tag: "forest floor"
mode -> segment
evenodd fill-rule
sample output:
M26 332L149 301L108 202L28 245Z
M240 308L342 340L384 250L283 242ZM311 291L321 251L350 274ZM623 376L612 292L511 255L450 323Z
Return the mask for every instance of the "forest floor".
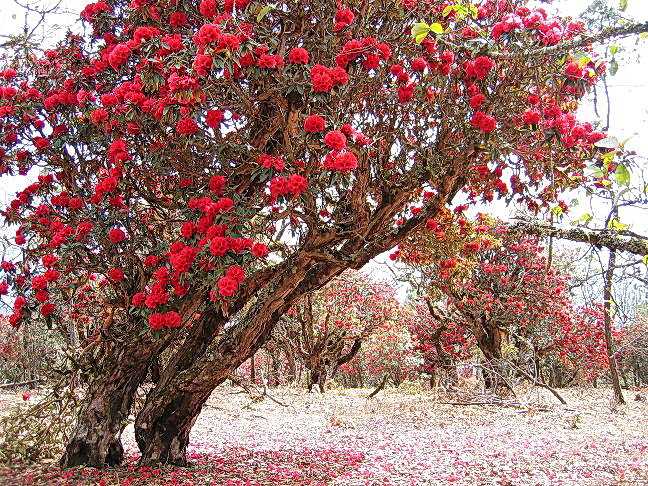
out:
M543 390L534 389L518 395L516 406L486 405L455 405L441 402L459 402L467 400L467 396L386 389L370 400L365 398L370 390L331 390L324 395L288 388L272 389L263 400L254 400L237 388L222 387L213 394L196 423L191 436L190 452L192 467L154 470L135 467L137 457L131 426L126 429L124 440L130 459L124 467L102 471L83 469L60 471L49 465L16 466L10 470L0 470L0 485L42 484L163 485L290 485L313 484L353 485L395 484L518 485L648 485L648 389L626 391L627 406L611 408L608 389L578 389L560 390L569 404L565 406ZM0 408L22 399L5 394L0 397ZM481 401L482 397L473 397L470 401ZM639 393L644 401L634 400Z

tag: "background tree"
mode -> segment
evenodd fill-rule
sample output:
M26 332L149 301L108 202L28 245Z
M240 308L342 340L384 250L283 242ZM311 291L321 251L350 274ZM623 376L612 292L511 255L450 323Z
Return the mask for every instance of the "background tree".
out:
M332 281L322 289L307 296L284 315L275 330L275 340L291 350L309 371L308 387L311 392L313 387L318 385L321 392L325 392L325 384L328 378L334 378L340 367L352 361L360 350L363 344L376 330L387 326L397 318L400 306L394 298L395 289L388 285L370 281L366 275L359 273L346 273Z
M505 362L513 360L518 372L539 379L542 357L557 353L558 345L569 348L574 354L577 334L572 327L577 326L581 332L592 332L581 316L583 311L574 309L569 289L569 277L548 267L543 248L535 237L522 235L496 221L480 215L474 223L462 217L453 218L448 213L443 220L431 222L428 228L400 245L396 257L413 267L422 280L420 285L427 298L433 325L424 325L416 334L424 350L432 351L431 359L452 365L452 354L445 351L444 340L456 354L467 349L466 332L471 337L485 359L485 377L487 386L496 388L503 381L510 388L506 379ZM595 347L600 356L605 350L599 338ZM509 346L516 351L515 356L508 356Z

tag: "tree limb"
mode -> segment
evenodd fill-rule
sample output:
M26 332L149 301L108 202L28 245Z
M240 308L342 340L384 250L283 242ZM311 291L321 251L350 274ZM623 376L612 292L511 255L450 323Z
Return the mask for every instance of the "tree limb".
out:
M488 56L494 59L503 59L501 60L520 58L539 57L557 55L591 43L596 43L610 39L630 36L648 32L648 21L641 23L630 23L625 25L605 28L598 32L591 34L584 34L571 40L559 43L555 45L539 48L524 49L516 52L488 52Z
M640 256L648 255L648 238L638 235L630 235L626 233L609 230L588 230L580 228L570 228L566 229L553 227L543 223L535 221L520 221L511 226L512 230L543 237L551 236L557 238L564 239L576 242L587 243L599 247L603 247L613 250L628 252Z

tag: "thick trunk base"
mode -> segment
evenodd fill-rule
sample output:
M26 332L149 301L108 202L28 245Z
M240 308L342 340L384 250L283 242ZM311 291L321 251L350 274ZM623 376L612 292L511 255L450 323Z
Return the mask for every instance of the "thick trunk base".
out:
M78 416L77 421L60 462L62 468L85 466L99 468L121 464L123 457L123 448L120 439L124 424L128 417L138 387L146 378L150 356L134 350L125 349L114 357L114 365L103 369L101 373L90 385Z
M166 464L184 467L188 466L187 453L190 432L206 399L196 394L180 394L180 395L163 409L154 401L147 403L136 419L135 430L136 439L142 455L140 462L140 466L151 466L159 464Z

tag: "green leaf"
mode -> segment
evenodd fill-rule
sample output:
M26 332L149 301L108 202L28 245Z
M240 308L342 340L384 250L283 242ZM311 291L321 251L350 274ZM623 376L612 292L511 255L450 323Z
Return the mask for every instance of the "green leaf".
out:
M619 8L621 11L625 11L627 8L628 4L628 0L620 0L619 4Z
M256 20L257 23L260 23L263 19L273 8L272 6L264 6L257 15Z
M430 26L428 26L428 24L424 22L419 22L412 27L411 32L412 37L416 37L423 33L427 34L430 30Z
M439 34L443 33L444 30L442 25L438 23L434 23L429 26L429 30L437 34Z
M442 13L443 18L444 17L447 17L450 13L456 9L456 6L454 5L450 5L446 7L445 7Z
M610 45L610 51L612 55L615 55L618 51L618 47L616 45L612 45L611 47Z
M646 255L642 258L642 262L647 265L648 265L648 255Z
M610 64L610 71L609 69L610 75L614 76L618 72L619 66L617 61L613 58Z
M430 31L430 27L425 22L421 22L414 25L411 30L411 34L417 44L420 44L427 36Z
M621 185L630 186L630 172L625 164L619 164L616 169L615 174L617 184Z
M625 230L629 228L629 225L621 223L621 222L616 219L614 219L610 222L609 226L615 230L617 231L621 231Z
M416 45L417 44L421 44L423 40L427 37L428 33L429 32L423 32L425 33L418 34L415 38Z

